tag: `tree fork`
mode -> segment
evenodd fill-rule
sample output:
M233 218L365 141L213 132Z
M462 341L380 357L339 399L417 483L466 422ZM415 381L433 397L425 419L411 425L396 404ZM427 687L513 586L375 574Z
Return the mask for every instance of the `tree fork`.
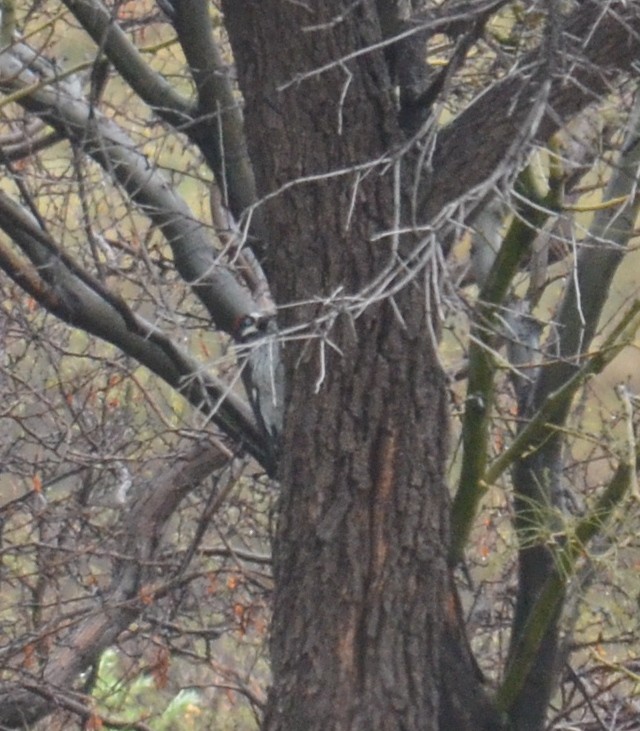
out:
M265 202L270 244L270 282L280 304L327 298L328 307L288 307L285 325L306 325L318 315L333 325L324 334L332 344L322 349L313 341L289 344L284 352L289 388L282 466L282 499L274 549L275 599L272 645L274 680L264 726L269 731L297 729L431 729L493 728L480 678L473 666L455 602L447 564L449 498L443 475L447 451L445 382L431 340L421 287L406 287L390 302L375 303L356 315L347 305L389 264L390 250L371 237L395 226L393 178L375 167L400 137L383 51L375 51L294 84L297 74L310 72L380 40L377 18L367 3L358 6L336 25L329 22L343 12L342 3L330 2L313 14L298 6L272 2L225 3L225 15L245 99L246 129L261 197L285 189ZM285 55L276 41L283 36L297 39ZM330 299L342 286L345 299Z

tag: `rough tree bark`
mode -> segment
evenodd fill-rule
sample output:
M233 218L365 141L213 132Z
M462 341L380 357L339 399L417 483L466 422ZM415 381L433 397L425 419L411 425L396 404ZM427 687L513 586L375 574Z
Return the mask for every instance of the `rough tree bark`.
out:
M263 2L226 3L225 11L246 104L246 127L260 195L268 195L295 180L320 176L291 186L266 203L265 216L270 237L268 272L278 303L305 303L287 310L285 325L294 326L321 321L314 340L288 344L285 363L292 386L281 469L283 492L274 556L277 587L272 645L274 683L264 728L270 731L298 729L406 729L487 728L483 697L462 637L447 631L447 612L455 612L447 566L449 499L443 476L447 447L445 383L430 339L422 285L405 287L392 301L385 298L359 310L360 293L395 257L390 242L371 242L375 234L395 227L393 176L384 158L399 138L383 51L371 52L349 63L283 89L295 72L305 73L372 44L380 37L376 19L366 3L355 6L346 22L331 23L343 10L341 2L326 2L312 14L299 5ZM444 668L466 674L465 699L441 699ZM274 53L269 38L295 38L286 54Z
M245 102L246 132L261 205L252 212L251 243L262 257L281 311L280 324L303 336L285 346L289 409L280 467L282 494L274 552L276 587L272 649L274 680L264 726L267 731L391 729L439 731L501 729L468 646L449 568L449 497L444 478L447 443L445 382L435 351L436 318L425 306L429 268L406 274L416 238L388 232L416 223L434 225L446 249L450 213L471 189L514 177L532 142L543 142L571 116L608 92L610 80L629 70L639 51L639 3L580 1L567 18L561 42L546 54L535 48L437 135L429 155L419 156L422 139L412 149L407 136L428 116L429 108L415 108L429 89L427 67L418 76L389 73L393 21L380 29L380 17L402 5L437 7L423 2L329 0L315 4L293 0L222 0ZM192 284L220 328L232 333L237 314L245 315L254 305L224 268L213 269L217 255L205 231L165 183L110 124L51 78L51 65L17 42L0 63L4 91L20 91L19 102L93 155L163 231L175 250L178 271ZM187 132L215 173L237 218L254 206L254 189L232 91L208 28L208 4L203 0L174 0L175 26L199 92L197 107L170 93L154 73L140 76L140 60L107 11L68 0L73 9L128 83L166 120ZM74 290L75 310L65 311L52 296L38 301L68 322L109 340L161 375L178 389L195 369L152 330L145 328L86 278L76 281L73 267L41 233L16 220L5 203L3 227L35 264L30 270L7 258L0 264L28 292L43 280L54 295ZM517 730L542 728L554 677L545 673L555 655L555 622L530 674L536 677L507 709ZM37 720L52 709L53 695L34 705L32 688L11 685L0 704L1 723L11 726ZM549 564L533 555L531 570L523 551L516 641L549 574ZM120 613L102 639L80 637L51 664L52 677L75 649L77 657L63 679L70 681L131 618ZM263 454L248 411L229 397L221 426L235 438L240 431L256 456ZM480 16L502 5L501 1L463 2L448 6L475 22L471 40L483 29ZM194 379L188 395L195 406L221 393L215 381ZM113 596L133 600L143 575L132 574L126 586L114 581ZM40 278L43 262L65 276L57 286ZM412 114L399 115L393 85L400 85L399 100ZM409 56L419 62L423 39L411 46ZM387 288L370 287L383 271ZM167 518L157 510L153 529ZM417 202L416 219L404 214ZM567 64L552 65L557 52ZM195 256L185 258L187 242Z
M447 444L444 382L429 333L423 284L407 286L391 298L372 297L365 308L363 293L379 273L410 250L411 240L375 237L403 221L396 208L404 193L394 189L392 149L402 138L374 3L324 2L320 7L274 0L237 3L226 0L223 7L245 101L246 128L259 196L267 196L264 211L268 238L266 266L278 304L288 305L281 324L308 329L313 338L289 343L285 357L291 391L281 470L283 492L274 554L276 586L272 648L274 682L264 727L268 731L299 729L387 729L457 731L500 728L468 649L447 561L449 500L443 477ZM515 172L527 139L544 141L570 116L606 92L607 73L626 67L632 59L628 26L588 1L567 22L565 57L591 60L572 69L575 86L555 72L549 56L534 54L523 62L522 71L484 95L442 133L429 160L418 213L432 221L454 200L491 176ZM541 726L551 687L544 686L530 723ZM553 114L537 114L547 106Z

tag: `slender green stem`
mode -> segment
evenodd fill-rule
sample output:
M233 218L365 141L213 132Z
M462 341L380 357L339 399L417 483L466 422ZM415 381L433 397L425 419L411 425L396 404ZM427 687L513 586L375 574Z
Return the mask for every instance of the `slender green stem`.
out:
M484 478L487 465L490 418L494 395L494 383L496 368L493 354L500 309L524 255L528 251L550 212L549 204L557 205L556 188L550 188L550 198L540 199L532 171L529 167L520 175L517 187L521 201L518 211L505 237L487 278L480 292L470 336L469 359L469 373L465 413L462 428L463 455L459 486L452 505L452 538L450 561L453 566L460 561L487 484Z

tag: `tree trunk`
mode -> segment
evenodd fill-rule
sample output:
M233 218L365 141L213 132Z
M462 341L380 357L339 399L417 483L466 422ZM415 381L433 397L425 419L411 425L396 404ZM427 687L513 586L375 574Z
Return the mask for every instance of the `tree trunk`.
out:
M258 0L224 3L225 14L246 105L247 134L260 196L278 193L264 204L269 238L266 266L279 305L290 305L282 312L281 325L305 327L304 337L289 341L285 350L289 402L281 468L282 495L274 551L276 585L272 645L274 681L264 726L267 731L329 729L427 731L484 728L485 700L464 639L447 566L449 496L444 479L447 444L446 390L425 311L424 271L392 297L370 286L378 274L398 260L390 237L372 241L375 235L395 228L393 174L386 155L399 135L383 51L370 52L299 81L297 77L380 41L378 23L366 2L345 8L335 0L318 5L312 13L304 4Z

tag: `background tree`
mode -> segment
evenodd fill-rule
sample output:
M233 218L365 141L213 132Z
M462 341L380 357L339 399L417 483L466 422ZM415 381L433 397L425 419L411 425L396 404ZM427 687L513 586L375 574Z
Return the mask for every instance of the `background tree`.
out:
M210 3L203 0L105 5L95 0L18 7L4 0L0 65L5 181L0 197L4 369L2 509L6 640L1 651L0 726L17 729L37 722L142 728L155 703L140 678L149 675L159 695L184 686L201 689L203 704L180 706L184 724L221 722L219 686L241 691L264 729L542 729L551 702L558 723L603 724L599 701L623 723L638 716L593 685L606 660L585 655L587 642L625 641L619 633L599 637L583 626L583 598L606 579L596 559L613 546L626 561L631 526L620 508L627 493L637 494L633 396L627 383L595 419L593 379L633 340L640 316L633 293L622 301L611 285L633 234L637 212L637 128L633 67L639 48L640 12L636 2L423 2L292 3L280 0ZM136 719L123 718L123 694L107 688L111 679L139 695ZM272 601L270 693L260 649ZM607 678L634 684L633 665L609 662ZM489 572L480 545L505 543ZM464 272L465 231L472 231L472 265ZM273 577L265 573L273 514ZM496 595L500 616L478 625ZM484 497L489 524L474 530Z

